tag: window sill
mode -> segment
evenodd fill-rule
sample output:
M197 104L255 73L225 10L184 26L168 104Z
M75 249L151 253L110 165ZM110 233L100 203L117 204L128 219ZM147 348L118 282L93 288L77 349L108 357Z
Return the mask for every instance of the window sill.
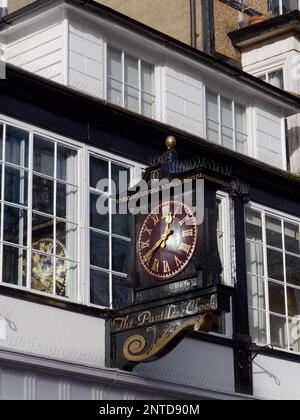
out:
M104 319L108 318L109 313L109 309L102 309L89 306L79 303L72 302L65 299L64 300L46 295L38 294L31 291L14 288L1 284L0 287L0 295L22 300L33 303L51 307L58 309L64 310L80 314Z
M273 348L267 348L258 346L257 348L258 352L257 356L261 356L260 355L274 358L293 362L300 363L300 353L292 352L290 351ZM254 362L255 364L255 360L254 358Z

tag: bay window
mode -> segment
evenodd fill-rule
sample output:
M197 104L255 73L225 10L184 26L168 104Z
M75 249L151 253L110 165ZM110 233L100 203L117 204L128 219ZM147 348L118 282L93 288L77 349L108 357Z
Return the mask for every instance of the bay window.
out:
M56 141L36 135L32 132L8 125L1 125L1 162L1 241L0 264L2 273L1 282L6 284L75 300L78 298L78 267L79 263L78 248L79 221L78 206L79 187L78 182L78 153L76 149L63 145Z
M117 49L108 46L107 51L107 100L112 103L120 106L134 112L139 113L150 118L156 118L156 112L155 77L155 72L154 65Z
M300 220L290 218L252 205L246 211L246 240L248 283L248 292L251 332L253 340L259 344L269 345L289 351L300 352Z
M270 71L263 74L259 76L256 76L260 79L278 88L283 89L284 89L284 75L282 67L281 69Z
M243 154L248 154L248 141L247 128L246 107L234 101L209 90L206 90L206 132L207 140Z

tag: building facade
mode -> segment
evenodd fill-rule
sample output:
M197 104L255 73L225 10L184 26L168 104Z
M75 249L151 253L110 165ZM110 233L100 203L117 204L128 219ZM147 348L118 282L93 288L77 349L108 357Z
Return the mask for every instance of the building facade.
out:
M1 190L0 379L1 399L180 399L299 398L299 281L300 227L299 178L289 172L285 120L300 112L299 98L245 72L214 55L209 55L170 36L129 18L96 2L40 0L5 17L0 23L0 43L6 65L6 79L1 81ZM246 187L242 194L220 187L216 194L218 250L222 264L222 283L232 289L231 311L222 317L209 334L194 332L165 357L154 362L137 364L131 373L112 367L110 349L110 314L128 290L127 279L131 234L127 218L113 215L100 216L96 210L97 199L104 196L111 207L112 184L119 181L119 172L126 172L131 185L141 180L151 158L164 151L164 140L169 134L177 137L178 153L185 159L204 158L216 173L224 166ZM98 182L103 178L109 179L108 190L101 189Z

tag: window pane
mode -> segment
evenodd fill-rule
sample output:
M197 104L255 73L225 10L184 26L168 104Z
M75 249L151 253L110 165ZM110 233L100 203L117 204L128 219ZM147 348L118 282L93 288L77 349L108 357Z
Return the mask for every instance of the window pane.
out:
M156 106L155 108L156 102L156 97L145 93L142 93L142 99L141 97L142 103L142 111L141 111L143 115L148 117L151 118L155 118L155 114Z
M267 244L273 247L274 247L282 249L282 227L281 220L267 216L266 219L266 234Z
M65 258L74 260L78 260L78 254L77 250L78 246L78 231L76 225L70 223L57 221L56 228L56 255Z
M73 299L74 301L77 297L77 281L78 275L77 264L64 260L60 259L56 259L56 295Z
M234 143L233 134L233 130L226 127L222 126L221 131L221 137L222 135L221 141L223 146L229 149L234 150L235 146Z
M125 55L125 83L126 83L134 87L138 88L139 84L138 67L138 60L135 58L131 56Z
M221 97L221 120L222 124L230 128L233 128L233 122L232 105L232 101L229 100L225 98Z
M32 247L37 250L41 252L53 254L54 252L53 248L54 228L54 224L53 219L37 214L33 211L32 220Z
M129 225L130 217L128 214L122 215L124 214L113 214L112 217L112 233L121 236L130 238L130 230Z
M69 185L57 182L57 197L56 213L57 217L65 219L72 221L78 221L78 192L77 188Z
M270 318L271 341L271 345L272 345L276 347L286 349L287 347L287 339L286 320L283 318L281 318L271 315Z
M126 108L131 111L139 113L139 93L138 89L130 87L131 86L125 86L125 108Z
M219 122L218 102L218 96L215 94L211 92L207 91L206 96L206 110L207 118L213 121L218 122Z
M282 69L269 73L268 78L269 76L269 83L274 86L281 89L284 89L284 81L283 70Z
M269 303L270 311L276 313L283 315L287 314L286 313L285 306L285 294L284 287L280 285L271 282L270 281L268 285L269 289Z
M12 243L23 246L27 246L27 211L12 207L6 206L4 208L4 220L3 235L4 241Z
M297 225L285 222L284 224L285 234L285 250L296 254L300 254L300 244L299 229L299 225Z
M129 294L129 289L127 283L127 279L125 278L120 277L116 276L113 276L112 282L113 296L113 308L117 308L121 306L125 306L128 302Z
M284 281L283 260L283 254L280 252L268 249L267 251L268 265L268 277L276 280L283 281Z
M263 248L261 245L253 243L247 243L246 246L247 272L252 274L255 275L263 276L264 275L263 254Z
M47 293L53 294L53 273L54 261L52 257L41 255L42 254L32 253L32 272L31 285L32 289Z
M120 51L113 49L109 47L107 53L107 57L108 67L107 72L108 70L108 76L112 77L119 80L120 82L122 79L122 54Z
M291 317L295 317L300 319L300 290L295 289L287 287L288 310L288 315Z
M266 345L267 343L266 319L266 314L263 312L255 310L249 309L250 334L253 342L260 345Z
M54 143L46 140L40 137L35 136L34 140L33 163L33 170L42 174L53 177L54 175Z
M245 106L240 105L236 103L235 104L235 117L236 131L240 133L246 134L247 132L246 114L246 110Z
M123 166L112 164L111 167L111 179L114 184L116 188L116 193L125 193L127 192L130 180L130 169Z
M49 214L53 214L54 194L54 182L51 180L34 175L33 178L33 209Z
M142 62L141 65L141 86L143 91L148 92L146 93L154 94L155 91L154 86L154 67L153 65Z
M108 102L110 102L114 104L119 106L123 106L122 84L123 83L108 78L108 82L107 93Z
M289 320L289 326L290 346L290 350L294 351L295 352L300 352L300 320L299 320L293 319L295 320Z
M296 10L298 10L298 0L282 0L283 12L283 13L287 13Z
M26 287L27 260L27 254L24 250L17 248L7 246L3 245L3 282L5 283L22 286L22 287Z
M0 125L0 160L4 159L3 158L3 130L4 132L3 128L3 125Z
M287 283L295 285L300 287L300 258L298 257L294 257L286 254L286 269Z
M96 305L108 307L110 306L109 275L106 273L94 270L90 270L90 299L91 303Z
M248 139L247 135L244 135L237 132L236 135L236 151L239 153L244 154L248 154Z
M73 184L78 185L78 174L77 155L77 151L58 145L57 148L57 178L66 182Z
M13 127L7 126L6 131L6 152L5 158L7 162L24 167L28 167L28 160L29 138L29 134L22 130Z
M105 214L106 215L99 214L98 210L97 209L97 204L99 197L98 195L90 193L90 226L97 229L104 231L109 232L109 213ZM105 207L109 206L108 205L108 200L107 198L104 204L103 200L104 198L102 195L101 200Z
M247 208L246 211L246 238L253 241L262 242L263 235L262 234L262 224L261 213L252 210Z
M219 144L219 124L209 120L207 120L207 140L217 144Z
M97 186L98 182L109 178L108 166L108 162L91 156L90 161L90 187L98 189ZM107 192L107 190L104 191Z
M249 306L260 309L266 309L265 304L265 285L263 279L252 276L248 276L248 296Z
M114 271L126 274L128 271L128 263L130 247L130 242L129 242L122 240L113 238L112 241L112 256L113 254L112 263L112 268Z
M105 269L109 269L109 237L99 234L95 232L91 231L90 234L90 257L91 265L98 267L100 267Z
M5 200L12 203L19 204L27 206L28 204L28 175L27 171L15 169L6 166L5 173Z

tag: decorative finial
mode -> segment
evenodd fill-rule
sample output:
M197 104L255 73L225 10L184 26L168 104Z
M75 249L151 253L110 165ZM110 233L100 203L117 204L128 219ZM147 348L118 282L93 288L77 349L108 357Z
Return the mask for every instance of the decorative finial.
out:
M168 136L166 139L165 144L167 148L169 151L175 148L177 143L177 141L175 137L173 136Z

